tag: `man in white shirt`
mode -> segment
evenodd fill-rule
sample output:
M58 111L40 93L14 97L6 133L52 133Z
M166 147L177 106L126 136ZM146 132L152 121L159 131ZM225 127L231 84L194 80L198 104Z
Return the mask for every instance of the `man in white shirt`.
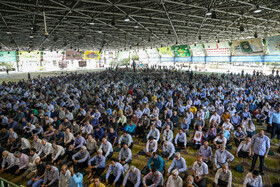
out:
M209 122L210 124L212 120L216 120L216 122L220 124L221 121L220 120L221 117L218 115L216 111L215 111L213 115L211 117Z
M161 153L162 157L168 158L166 159L168 160L173 160L175 155L175 148L173 144L171 143L173 142L165 141L163 145L163 152Z
M214 181L213 186L229 187L233 186L231 185L232 183L232 172L229 170L227 165L225 164L223 164L221 168L217 170Z
M44 139L42 139L42 145L39 152L38 153L38 154L41 158L42 161L51 161L52 159L52 150L53 152L52 144L48 142Z
M262 178L259 174L259 171L255 170L252 173L250 172L247 174L243 183L243 187L262 187L263 185Z
M224 133L221 132L219 136L218 136L214 139L213 144L217 147L215 148L219 149L221 145L226 146L227 140L224 136Z
M237 149L236 154L235 156L237 157L246 158L251 156L251 139L252 138L248 137L247 136L246 141L242 141L239 145Z
M144 152L149 156L150 156L154 153L152 152L157 152L158 147L158 143L157 142L153 137L149 137L149 139L147 143L146 144L146 149L145 147Z
M171 126L167 125L165 130L163 132L163 141L167 141L172 142L173 138L173 133L171 129L170 131L170 127Z
M209 174L208 170L208 166L204 161L203 163L203 158L201 155L199 158L198 156L196 163L195 161L192 168L194 179L195 179L195 183L199 186L202 187L206 187L207 185L207 179L206 175Z
M68 169L67 165L63 165L61 168L61 171L59 177L59 183L58 187L68 187L69 185L69 181L71 174L71 173Z
M222 126L226 129L229 130L227 129L231 130L234 130L234 126L230 123L230 119L227 119L223 124Z
M54 142L52 145L53 146L52 157L52 163L56 163L62 159L63 159L62 156L64 155L65 151L65 150L62 146L58 145L57 146Z

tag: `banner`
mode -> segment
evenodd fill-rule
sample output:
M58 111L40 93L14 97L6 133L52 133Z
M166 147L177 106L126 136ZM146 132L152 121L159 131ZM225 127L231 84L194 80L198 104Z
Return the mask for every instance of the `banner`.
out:
M194 45L190 45L191 53L192 51L192 56L205 56L205 51L202 44L192 44Z
M206 58L206 62L230 62L230 56L207 56Z
M98 51L85 51L85 57L86 61L88 59L100 59L100 52Z
M204 44L207 56L230 56L230 47L228 43L229 42L222 42L218 43L206 43Z
M190 52L187 45L180 45L178 46L172 46L171 48L173 52L175 57L187 57L191 56Z
M33 51L29 52L25 51L19 51L19 61L22 62L40 62L41 60L41 52L39 51Z
M151 49L149 48L146 50L149 58L159 58L159 53L157 49L158 48L153 48Z
M60 61L59 64L59 68L63 69L66 68L67 68L67 61Z
M257 39L249 39L237 41L232 41L231 49L232 51L232 56L236 56L253 55L263 55L263 47L262 40L259 38L255 38Z
M44 51L46 52L43 52L43 60L46 61L50 61L55 60L62 61L63 57L63 55L61 51L57 51L56 53L56 51L52 52L48 51Z
M66 60L83 60L84 58L83 57L83 53L81 52L76 51L72 50L70 51L66 51Z
M231 59L232 62L262 62L263 60L262 56L260 55L257 55L253 56L232 56Z
M79 67L86 67L87 65L87 61L79 61Z
M266 39L268 50L270 55L280 55L280 34L279 36L275 36L267 37Z
M161 57L173 57L173 55L171 51L171 48L169 47L160 47L162 48L158 48L159 53Z
M14 51L1 51L0 54L0 62L15 62L17 61L16 52Z

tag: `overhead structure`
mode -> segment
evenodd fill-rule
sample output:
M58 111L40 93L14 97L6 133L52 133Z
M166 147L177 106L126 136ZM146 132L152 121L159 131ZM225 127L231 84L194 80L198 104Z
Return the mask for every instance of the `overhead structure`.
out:
M276 34L280 32L280 4L279 0L267 0L263 1L255 0L0 0L0 50L24 50L28 51L37 50L80 49L121 49L168 46L176 44L188 44L216 42L217 38L221 41L237 40L258 37L266 37L270 34Z

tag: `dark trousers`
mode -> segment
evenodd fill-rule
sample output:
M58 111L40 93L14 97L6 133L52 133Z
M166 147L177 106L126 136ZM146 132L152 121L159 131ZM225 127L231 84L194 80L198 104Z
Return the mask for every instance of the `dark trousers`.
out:
M162 157L166 158L171 154L168 152L163 152L161 153ZM173 160L175 155L174 153L169 159L169 160Z
M91 168L91 172L95 175L98 176L102 176L100 175L104 172L105 168L94 168L92 170ZM91 163L91 166L95 166L95 164L93 160Z
M59 181L60 180L56 180L55 182L50 185L47 186L49 187L58 187ZM52 181L47 181L46 185L47 184L50 184L48 183Z
M175 148L183 149L184 147L184 142L177 141L177 147Z
M135 185L129 180L127 180L127 182L125 186L126 187L134 187Z
M43 159L41 160L44 161L51 161L52 159L52 155L50 154L48 155Z
M27 169L21 169L18 174L15 174L15 173L19 168L20 167L16 165L4 171L7 173L10 173L15 175L19 175L23 174L26 170Z
M254 154L252 163L251 168L251 170L254 170L256 162L257 162L258 156L260 160L260 163L259 168L261 173L263 173L264 167L264 156L259 156L261 155Z
M112 157L113 153L114 152L110 152L107 157L107 159ZM104 157L106 154L104 151L103 153Z
M196 186L202 187L206 187L207 185L207 178L205 177L198 182L200 183L195 183L198 185Z
M237 147L239 146L240 142L242 142L244 139L237 140L239 139L234 138L234 141Z
M153 184L154 184L152 180L148 179L145 180L147 181L145 181L147 186L149 186ZM158 187L162 187L162 185L158 185Z
M249 157L249 152L245 152L241 150L238 152L238 157L245 158Z
M109 184L113 184L116 177L112 174L110 174L108 180ZM117 184L121 185L123 180L123 175L121 175L116 183Z
M276 135L277 135L277 139L280 139L280 124L272 123L272 129L271 138L272 140L275 136Z

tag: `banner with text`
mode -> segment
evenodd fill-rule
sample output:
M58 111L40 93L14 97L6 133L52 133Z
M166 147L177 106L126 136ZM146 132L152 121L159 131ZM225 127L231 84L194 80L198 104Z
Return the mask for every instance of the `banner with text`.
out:
M188 48L188 45L179 45L177 46L172 46L171 48L175 57L187 57L191 56L190 52Z
M192 56L205 56L205 51L202 44L192 44L194 45L190 45L191 53L192 51Z
M159 53L161 57L173 57L173 55L171 51L171 48L169 47L160 47L162 48L158 48Z
M279 36L275 36L267 37L266 39L268 50L270 55L280 55L280 34Z
M83 59L83 55L84 57L83 52L71 50L72 51L66 51L66 60L83 60L84 58Z
M86 61L88 59L100 59L100 52L98 51L85 51L85 57Z
M40 62L41 58L41 54L40 51L29 51L31 52L23 51L19 51L19 61L22 62Z
M230 56L230 47L228 43L229 42L221 42L217 43L206 43L204 44L207 56Z

